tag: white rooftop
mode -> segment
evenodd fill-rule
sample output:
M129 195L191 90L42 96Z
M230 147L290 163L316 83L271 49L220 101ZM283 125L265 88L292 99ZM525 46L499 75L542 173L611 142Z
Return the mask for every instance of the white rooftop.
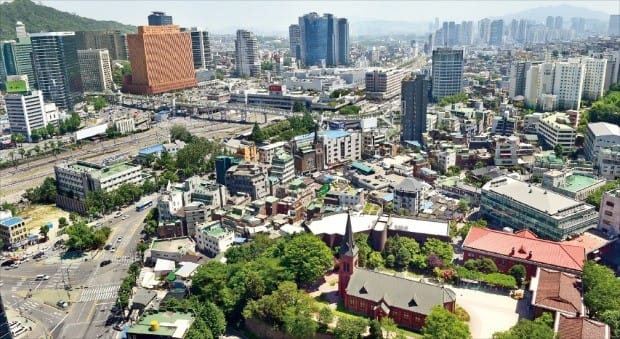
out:
M313 220L309 223L308 227L311 232L316 235L319 234L335 234L344 235L347 221L347 213L339 213L326 216L321 219ZM373 215L351 214L351 224L353 233L363 232L371 230L378 219L378 215Z
M155 265L154 270L154 272L171 271L169 272L174 271L175 267L175 262L171 260L164 259L158 258Z
M603 122L597 122L593 123L589 123L588 125L588 129L592 131L592 133L596 136L613 135L620 136L620 126L614 124Z
M406 218L392 217L390 226L389 227L390 230L411 232L412 233L426 234L431 235L444 236L449 237L449 225L447 221L435 221L415 219Z

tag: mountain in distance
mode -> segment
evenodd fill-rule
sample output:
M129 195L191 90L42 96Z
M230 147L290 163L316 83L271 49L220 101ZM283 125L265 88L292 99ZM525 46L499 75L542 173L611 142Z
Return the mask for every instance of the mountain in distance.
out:
M428 22L393 21L387 20L358 20L349 19L350 31L350 35L356 36L361 35L376 36L380 35L399 34L421 33L428 31Z
M64 31L87 31L110 30L118 30L128 33L137 32L136 26L127 25L112 21L100 21L57 10L53 8L37 4L29 0L14 0L10 2L0 3L0 40L15 39L15 25L18 20L24 23L29 33L41 32Z
M505 20L518 19L526 19L544 22L548 16L554 16L552 17L560 16L564 18L564 23L569 22L570 18L579 17L590 19L595 19L607 22L609 19L610 13L606 13L601 11L597 11L581 7L578 7L566 4L562 4L558 5L533 8L525 10L512 14L508 14L501 17Z

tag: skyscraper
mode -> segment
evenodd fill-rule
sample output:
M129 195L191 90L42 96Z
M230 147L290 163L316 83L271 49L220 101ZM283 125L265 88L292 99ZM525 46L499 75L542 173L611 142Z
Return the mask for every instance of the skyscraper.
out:
M609 61L605 59L583 58L581 60L585 67L584 71L583 90L582 96L586 99L593 100L591 101L597 100L603 95L605 88L606 68Z
M148 17L148 24L149 26L153 26L172 25L173 23L172 18L173 17L168 15L164 12L157 11L153 11Z
M349 26L347 18L341 18L337 20L338 24L338 65L349 65L349 52L350 48L349 39Z
M119 31L115 30L116 31L80 31L76 32L77 46L77 50L98 49L107 49L111 60L128 60L127 46L126 41L126 36Z
M440 48L433 51L432 60L432 97L435 102L444 97L460 93L462 89L463 63L463 50L455 50L448 48Z
M191 36L192 49L193 61L195 69L202 69L213 68L213 60L211 50L211 46L210 41L209 34L206 30L200 29L196 27L192 27L188 30L184 28L180 30L183 32L189 32Z
M478 23L478 40L482 43L488 43L489 39L490 29L490 23L491 23L490 19L486 18L479 20Z
M241 77L259 77L261 72L261 67L258 52L258 46L256 37L252 32L240 29L241 30L237 30L235 44L235 58L236 74Z
M422 135L426 130L426 116L428 100L428 80L422 75L417 75L415 79L407 79L402 82L401 93L401 109L403 113L402 126L402 141L416 141L421 144L423 143Z
M48 32L46 33L35 33L30 35L32 49L33 61L38 87L42 92L43 96L46 101L55 103L57 107L64 109L71 109L75 101L81 94L82 86L77 53L75 32Z
M493 22L492 20L490 27L489 44L495 46L500 46L503 44L504 26L504 21L502 20L494 20Z
M131 34L127 35L130 62L132 66L132 74L129 82L124 84L124 88L129 92L141 94L153 94L171 91L195 86L196 82L192 52L192 45L190 33L180 32L179 25L156 25L154 26L138 26L138 34Z
M87 50L78 50L78 57L82 82L84 91L100 92L111 91L114 89L113 84L110 58L108 50L104 49L91 49Z
M557 101L558 109L563 110L576 109L576 110L580 109L581 100L583 88L583 83L585 72L585 65L578 59L571 59L566 62L555 62L555 77L554 81L553 94L557 96Z
M620 15L610 15L609 24L609 28L608 32L610 36L620 36Z
M45 106L42 93L39 91L21 93L11 93L4 96L11 133L20 134L24 136L30 141L33 130L46 127L47 122L45 119Z
M547 16L546 19L546 28L549 29L553 29L555 25L554 26L555 20L553 16Z
M5 82L7 75L28 75L29 86L37 87L36 78L34 72L32 58L32 48L30 39L23 23L18 21L16 24L16 39L7 41L0 42L0 82Z
M554 28L557 30L559 30L563 29L563 18L560 16L556 16L554 22Z
M289 35L290 51L290 55L298 60L301 58L301 35L300 26L296 24L289 25Z
M525 95L526 77L528 71L531 66L531 62L525 61L514 62L511 66L510 76L509 97L512 98Z
M325 14L321 16L314 12L305 15L299 18L299 22L301 41L301 58L305 66L336 66L348 63L349 41L348 23L346 19L339 19L330 14Z

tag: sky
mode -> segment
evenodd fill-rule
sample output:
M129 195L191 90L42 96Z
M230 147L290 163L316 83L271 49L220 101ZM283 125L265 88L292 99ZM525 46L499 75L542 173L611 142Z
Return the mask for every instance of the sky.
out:
M287 32L289 25L297 22L297 17L310 12L331 13L338 17L345 17L352 21L384 19L392 21L431 22L436 16L441 21L477 20L486 17L499 17L532 8L565 4L613 14L620 14L620 2L616 0L590 1L556 1L534 0L507 1L501 0L471 1L451 1L445 0L423 1L379 1L359 0L355 1L335 0L295 1L264 1L256 0L244 1L230 0L226 1L206 0L182 1L184 0L168 1L163 0L153 1L111 0L107 1L91 0L46 0L40 2L47 6L98 20L113 20L138 26L147 24L147 16L154 10L163 11L172 16L174 23L186 27L195 26L205 28L216 33L231 32L239 28L262 31Z

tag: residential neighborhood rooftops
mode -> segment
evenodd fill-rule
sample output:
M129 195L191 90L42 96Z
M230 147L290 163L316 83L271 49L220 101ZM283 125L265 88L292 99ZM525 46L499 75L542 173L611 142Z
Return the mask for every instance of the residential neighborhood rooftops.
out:
M555 326L554 331L558 334L560 338L589 339L593 338L608 339L610 338L610 329L608 325L585 317L574 317L558 312L556 315Z
M195 317L192 313L174 312L155 312L153 313L149 313L144 316L136 323L127 330L127 334L158 336L157 337L183 338L193 322L194 322Z
M581 287L581 281L576 276L566 273L542 268L538 268L536 277L532 279L530 288L533 292L532 305L550 310L563 312L575 315L580 314L584 314L585 310L582 302L580 289Z
M531 232L526 230L515 233L509 233L476 227L472 227L464 241L462 247L465 250L473 250L501 255L559 268L562 268L577 272L582 272L585 258L585 248L546 240L539 239Z

